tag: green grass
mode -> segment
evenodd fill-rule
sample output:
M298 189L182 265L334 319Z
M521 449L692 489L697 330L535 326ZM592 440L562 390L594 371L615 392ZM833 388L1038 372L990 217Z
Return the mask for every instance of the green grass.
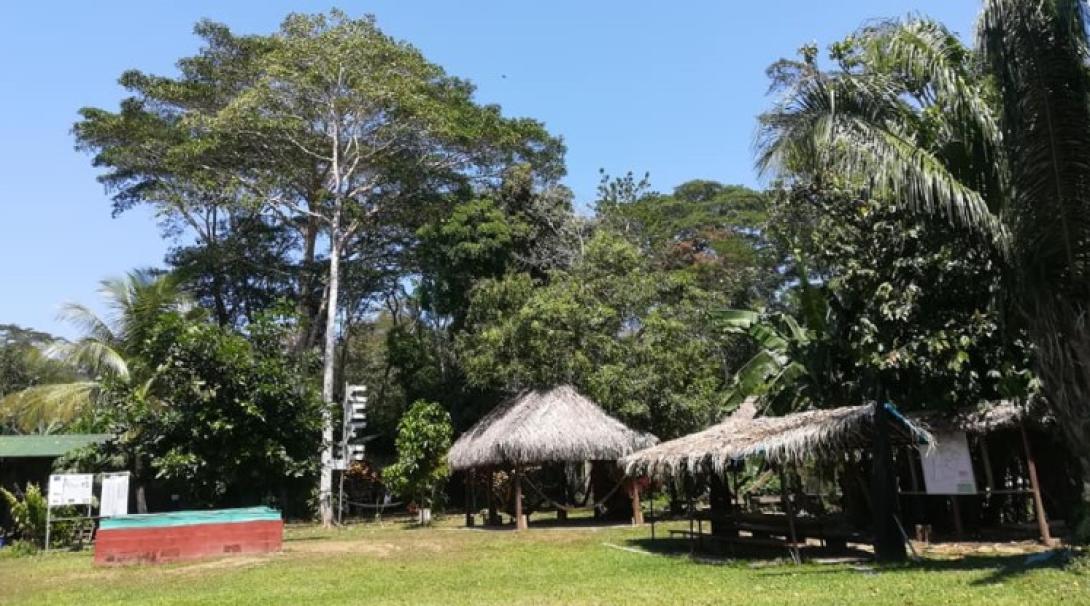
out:
M648 548L647 529L535 529L525 533L460 529L450 520L430 529L413 529L397 524L367 524L330 532L309 526L290 527L282 554L158 566L93 568L90 553L59 553L20 558L0 557L0 604L98 604L121 603L158 604L530 604L703 604L724 603L769 604L802 603L932 604L965 603L1010 604L1041 603L1090 604L1090 567L1081 561L1065 567L1058 563L1025 568L1023 556L997 556L928 561L910 566L874 569L868 566L806 564L801 567L774 561L744 560L723 562L698 561L679 554L632 552Z

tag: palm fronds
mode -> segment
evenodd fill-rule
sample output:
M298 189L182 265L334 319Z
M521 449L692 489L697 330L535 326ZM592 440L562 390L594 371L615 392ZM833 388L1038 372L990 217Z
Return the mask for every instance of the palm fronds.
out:
M47 433L53 428L73 421L86 409L99 385L93 381L77 382L34 386L0 399L0 420L7 421L24 433Z

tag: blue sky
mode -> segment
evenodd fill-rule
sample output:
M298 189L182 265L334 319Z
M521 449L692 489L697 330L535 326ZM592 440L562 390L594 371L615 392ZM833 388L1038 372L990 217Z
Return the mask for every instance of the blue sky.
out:
M767 107L765 66L809 41L825 45L871 19L920 13L937 18L968 38L980 3L975 0L839 0L824 3L810 0L651 2L393 1L345 1L336 5L353 15L374 14L384 31L411 42L451 73L477 83L479 101L502 104L506 114L538 118L568 143L569 183L582 206L593 199L600 167L613 174L650 171L654 188L664 191L692 177L758 186L750 149L757 114ZM115 109L123 94L115 79L128 68L170 75L175 61L198 50L191 25L203 16L220 21L243 33L272 32L288 12L324 12L331 3L268 1L76 1L63 2L26 1L7 4L0 28L0 145L0 323L11 322L71 337L74 331L56 320L57 308L67 300L96 304L96 282L133 268L160 265L170 242L161 239L153 215L139 209L111 219L110 203L87 156L74 150L69 130L82 105Z

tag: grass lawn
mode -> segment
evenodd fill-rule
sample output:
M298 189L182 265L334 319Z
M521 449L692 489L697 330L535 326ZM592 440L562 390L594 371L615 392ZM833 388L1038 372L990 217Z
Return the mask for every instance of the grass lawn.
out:
M92 566L90 553L64 553L18 558L0 556L0 604L348 604L689 604L737 603L754 604L804 603L931 604L986 603L990 605L1037 603L1090 604L1090 567L1083 558L1063 567L1058 563L1025 567L1024 556L999 555L954 559L928 559L924 564L887 568L843 564L795 566L777 561L713 561L691 559L686 555L647 551L647 529L534 529L526 533L459 529L450 518L430 529L413 529L397 523L367 524L329 532L312 526L292 526L287 532L284 553L268 556L231 558L193 563L101 569Z

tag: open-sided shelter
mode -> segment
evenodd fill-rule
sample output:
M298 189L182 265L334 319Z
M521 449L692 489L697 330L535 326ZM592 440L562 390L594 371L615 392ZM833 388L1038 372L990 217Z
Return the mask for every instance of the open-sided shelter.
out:
M1071 505L1078 502L1079 486L1071 479L1078 477L1074 459L1051 426L1054 422L1043 410L1043 403L1011 400L988 401L954 412L913 413L912 418L932 431L940 443L948 439L963 440L969 448L974 477L973 492L960 491L956 494L932 493L921 479L922 460L909 456L903 468L908 472L901 494L908 505L905 512L906 522L929 524L949 517L958 537L964 534L963 522L977 531L1000 531L1026 523L1026 498L1030 499L1040 539L1046 543L1051 542L1050 517L1059 525L1076 514Z
M810 535L843 543L845 535L841 530L832 531L817 523L811 531L798 528L784 467L808 460L835 459L848 452L872 448L875 433L876 406L871 404L801 412L777 417L755 416L756 400L750 398L733 414L720 423L702 431L654 446L623 458L620 463L630 477L646 475L659 480L678 480L691 477L708 477L713 483L722 477L733 463L757 456L779 470L782 505L786 514L785 539L781 544L787 546L793 557L799 558L799 537ZM907 446L930 443L933 438L924 426L905 417L889 404L882 404L891 446ZM716 520L723 521L735 537L739 528L755 533L747 543L768 545L774 542L758 537L780 523L765 515L756 521L738 516L726 516L717 510L713 491L712 508L713 534L717 534ZM690 538L704 536L700 529L694 532L692 528L693 507L690 501ZM728 542L738 542L730 537L717 537Z
M747 400L738 410L720 423L699 432L656 445L622 458L621 463L628 475L647 475L659 479L673 478L685 475L722 474L732 461L759 456L772 463L794 463L809 459L834 456L845 451L869 448L874 434L874 405L862 405L801 412L777 417L755 416L755 400ZM889 406L890 434L894 445L911 445L930 442L931 436L924 426L904 417Z
M522 512L522 473L526 466L555 462L613 461L658 442L655 436L633 430L609 415L593 402L569 385L563 385L554 388L526 390L500 404L458 438L448 454L448 461L453 471L489 468L514 469L516 528L525 529L526 522Z

